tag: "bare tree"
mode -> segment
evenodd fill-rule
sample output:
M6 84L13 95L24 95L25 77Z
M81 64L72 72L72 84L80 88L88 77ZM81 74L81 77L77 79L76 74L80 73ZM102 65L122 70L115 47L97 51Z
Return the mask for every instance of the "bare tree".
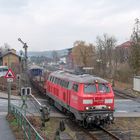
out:
M130 52L131 50L131 53L129 59L130 60L129 63L133 71L133 74L136 75L140 74L140 22L138 18L137 20L136 18L135 23L132 35L131 36L132 43L131 48Z
M94 62L95 52L95 48L92 44L88 44L83 41L76 41L74 44L74 46L72 50L72 54L74 62L77 66L85 67L89 66L93 66Z
M52 55L54 63L58 63L56 62L59 60L58 53L56 51L52 51Z
M11 47L10 46L8 43L3 43L5 44L1 46L0 49L0 50L2 54L8 52L9 51Z
M97 40L97 62L98 62L100 66L99 68L99 72L104 76L108 73L107 72L110 74L112 74L113 64L114 60L113 62L113 51L116 45L116 40L113 36L109 36L106 34L104 34L103 37L99 37L98 35Z

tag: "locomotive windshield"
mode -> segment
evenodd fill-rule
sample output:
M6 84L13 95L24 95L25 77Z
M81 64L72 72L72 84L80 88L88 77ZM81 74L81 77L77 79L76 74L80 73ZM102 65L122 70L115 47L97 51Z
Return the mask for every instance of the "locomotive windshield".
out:
M99 92L104 93L109 93L110 91L109 85L108 84L100 83L99 82L98 87Z
M96 93L97 92L96 85L94 84L84 84L84 93Z
M92 83L84 84L84 92L85 94L93 94L99 92L99 93L110 93L110 88L108 84L105 84L105 83L98 83L98 86L96 84L91 84ZM98 88L97 87L98 87Z

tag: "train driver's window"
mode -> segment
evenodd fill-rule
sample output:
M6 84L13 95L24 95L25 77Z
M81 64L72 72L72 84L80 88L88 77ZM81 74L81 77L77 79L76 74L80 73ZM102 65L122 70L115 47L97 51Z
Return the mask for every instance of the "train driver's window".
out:
M77 92L78 92L78 84L74 84L73 86L73 90Z
M99 92L104 93L109 93L110 92L110 88L109 88L108 84L100 83L99 82L98 87Z
M96 93L97 92L96 85L94 84L84 84L84 93L91 93L89 94Z

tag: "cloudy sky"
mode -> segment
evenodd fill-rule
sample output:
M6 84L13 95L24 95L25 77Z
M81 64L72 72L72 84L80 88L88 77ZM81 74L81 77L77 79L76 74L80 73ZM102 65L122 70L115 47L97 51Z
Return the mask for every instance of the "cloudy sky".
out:
M0 47L5 43L7 43L13 48L20 50L22 49L22 44L18 40L19 37L28 44L30 52L31 51L58 50L72 47L73 43L77 40L83 40L87 42L95 44L97 35L101 36L104 33L115 36L119 44L129 39L134 23L135 18L140 18L140 0L0 0Z

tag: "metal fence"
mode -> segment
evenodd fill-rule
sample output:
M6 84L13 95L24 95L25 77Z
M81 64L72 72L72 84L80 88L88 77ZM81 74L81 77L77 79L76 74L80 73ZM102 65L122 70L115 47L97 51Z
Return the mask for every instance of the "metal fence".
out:
M15 115L17 123L18 123L18 127L19 125L22 129L24 133L24 140L27 140L25 139L30 140L44 140L39 134L28 120L19 109L17 106L11 104L10 109L12 114L13 113Z

